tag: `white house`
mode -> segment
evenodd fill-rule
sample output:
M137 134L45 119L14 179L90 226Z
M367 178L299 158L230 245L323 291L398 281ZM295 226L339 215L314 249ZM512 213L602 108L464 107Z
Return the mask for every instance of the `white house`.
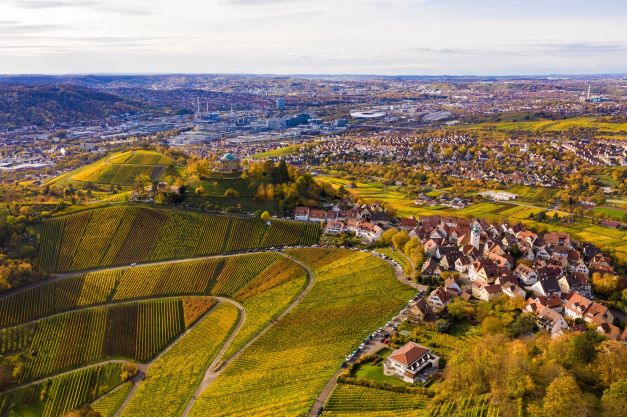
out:
M532 268L524 264L519 264L514 271L514 275L523 282L524 285L532 285L537 282L538 278L536 271Z
M392 353L384 364L386 370L394 373L408 383L414 383L420 380L420 374L430 368L439 368L439 357L435 355L427 348L413 342L409 342Z

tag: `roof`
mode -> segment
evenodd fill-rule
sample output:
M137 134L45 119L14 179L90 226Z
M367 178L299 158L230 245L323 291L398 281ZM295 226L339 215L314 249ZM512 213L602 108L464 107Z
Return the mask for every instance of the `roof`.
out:
M222 161L233 161L238 160L238 158L234 156L234 155L230 153L226 153L219 159Z
M430 350L424 347L413 342L408 342L403 346L392 353L388 358L398 362L406 366L408 366L414 363L426 354L430 352Z

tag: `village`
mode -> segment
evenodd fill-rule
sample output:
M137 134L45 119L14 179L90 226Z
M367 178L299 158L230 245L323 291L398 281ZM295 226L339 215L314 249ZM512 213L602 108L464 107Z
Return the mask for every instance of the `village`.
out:
M435 215L397 219L378 204L364 204L345 209L335 206L328 210L296 207L294 220L322 223L327 235L352 234L367 248L380 247L385 231L392 229L407 233L408 237L420 241L424 255L422 266L417 265L416 287L422 290L382 332L394 333L399 323L404 322L416 325L433 323L446 316L448 305L458 299L473 302L492 302L500 298L519 299L523 313L532 317L537 329L546 332L553 338L569 332L583 332L592 329L610 339L627 341L627 330L621 331L623 317L620 311L613 312L595 297L592 287L593 277L604 278L614 275L613 261L592 244L574 241L569 234L558 232L535 233L521 225ZM384 365L389 374L396 374L406 382L425 381L425 374L418 371L437 366L438 358L423 347L410 342L392 353Z

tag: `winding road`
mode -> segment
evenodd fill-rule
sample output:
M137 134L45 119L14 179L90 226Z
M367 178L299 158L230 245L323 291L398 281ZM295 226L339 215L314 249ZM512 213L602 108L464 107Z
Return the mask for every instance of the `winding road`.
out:
M239 311L239 319L237 325L231 332L218 353L206 370L203 378L193 395L188 402L181 416L187 417L191 411L197 399L208 386L213 383L229 364L240 356L253 344L296 307L311 290L315 282L315 272L305 263L282 250L271 250L276 253L287 258L300 266L306 271L307 281L304 289L296 296L285 310L252 338L240 349L227 359L223 360L224 355L246 321L246 313L244 307L236 301L229 298L204 294L196 294L212 297L218 301L233 304ZM211 309L180 335L163 351L148 363L136 363L138 374L132 379L133 387L124 401L113 417L119 417L135 394L151 365L172 349L179 340L195 328L209 313ZM250 253L270 252L266 248L245 253L220 254L207 256L152 262L138 263L137 267L141 266L180 263L198 260L240 256ZM337 383L336 379L340 369L333 376L318 396L309 412L309 416L313 417L318 415ZM104 267L55 275L52 279L45 280L48 282L66 279L96 271L110 271L129 268L128 264L123 266ZM418 285L408 280L400 267L390 260L383 259L391 266L398 281L405 285L420 289ZM9 392L23 387L37 384L56 377L78 371L75 369L57 374L5 391ZM109 363L125 363L129 360L110 360L84 366L78 369L84 369L98 366ZM25 291L41 283L35 283L1 295L0 299L19 292ZM68 314L75 311L94 307L98 305L89 305L54 314ZM179 297L184 296L180 294L169 296L161 296L158 298ZM133 302L138 300L121 300L113 303ZM371 252L375 256L381 258L379 253ZM41 318L37 318L30 321L35 321ZM369 346L368 351L374 348Z

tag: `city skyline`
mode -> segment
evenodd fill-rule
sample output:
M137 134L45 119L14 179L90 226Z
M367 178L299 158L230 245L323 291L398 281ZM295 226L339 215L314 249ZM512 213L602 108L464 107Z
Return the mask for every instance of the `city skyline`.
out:
M592 7L584 1L544 1L446 0L318 1L314 3L294 0L136 1L129 5L119 0L9 0L0 4L0 73L193 73L451 75L505 75L627 73L627 34L622 27L627 14L627 4L614 0L602 1Z

